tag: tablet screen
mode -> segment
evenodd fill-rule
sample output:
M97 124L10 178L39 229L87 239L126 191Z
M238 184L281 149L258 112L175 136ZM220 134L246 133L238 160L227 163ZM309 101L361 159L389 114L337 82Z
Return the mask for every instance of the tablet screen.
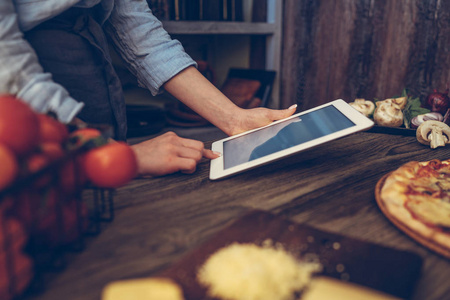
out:
M236 138L225 141L223 144L224 169L230 168L303 143L319 138L356 125L337 109L333 106L327 106L322 108L259 130Z

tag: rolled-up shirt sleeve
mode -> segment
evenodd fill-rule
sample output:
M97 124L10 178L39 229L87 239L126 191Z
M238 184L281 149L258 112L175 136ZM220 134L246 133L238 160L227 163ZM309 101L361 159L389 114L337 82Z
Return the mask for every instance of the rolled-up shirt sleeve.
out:
M184 69L190 66L196 66L195 61L187 54L179 41L172 39L168 33L164 30L162 24L151 12L146 2L137 0L132 1L122 0L116 0L114 7L108 20L105 24L106 31L113 40L116 48L120 54L127 63L131 72L136 76L140 85L149 89L153 95L158 94L161 90L162 85Z
M35 111L44 113L50 111L56 113L60 121L66 123L72 120L82 108L84 104L73 99L69 95L66 89L53 81L50 74L44 72L42 66L39 64L37 56L30 44L23 38L23 34L18 25L18 18L14 5L11 0L2 0L0 3L0 94L12 94L16 96L29 104Z

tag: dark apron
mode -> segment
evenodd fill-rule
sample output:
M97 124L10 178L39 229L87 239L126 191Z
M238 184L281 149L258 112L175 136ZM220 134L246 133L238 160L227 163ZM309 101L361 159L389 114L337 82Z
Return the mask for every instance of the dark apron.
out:
M95 8L90 9L72 8L71 9L25 33L25 37L35 50L44 71L52 74L53 80L66 88L71 96L78 101L86 103L84 107L77 117L88 123L97 124L108 124L114 127L116 140L125 140L127 128L125 103L121 83L113 67L108 48L108 43L101 25L95 20Z

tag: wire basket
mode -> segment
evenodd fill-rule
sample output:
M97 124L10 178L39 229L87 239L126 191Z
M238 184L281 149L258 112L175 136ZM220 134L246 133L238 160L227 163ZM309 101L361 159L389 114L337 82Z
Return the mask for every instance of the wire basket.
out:
M85 246L86 238L100 234L103 222L111 222L114 218L114 189L103 189L92 186L83 179L78 160L89 147L84 146L78 149L67 152L64 157L55 161L38 172L15 181L13 185L0 192L0 299L6 300L23 298L28 295L42 292L45 288L48 274L64 269L68 262L67 258L70 253L82 251Z

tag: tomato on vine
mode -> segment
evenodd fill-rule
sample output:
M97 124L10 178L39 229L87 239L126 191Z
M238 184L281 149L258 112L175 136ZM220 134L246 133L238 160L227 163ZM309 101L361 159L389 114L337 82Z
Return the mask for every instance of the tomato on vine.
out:
M117 188L126 184L137 175L137 160L134 152L129 145L123 142L112 142L107 144L90 150L85 154L82 162L84 171L87 177L95 186L103 188Z

